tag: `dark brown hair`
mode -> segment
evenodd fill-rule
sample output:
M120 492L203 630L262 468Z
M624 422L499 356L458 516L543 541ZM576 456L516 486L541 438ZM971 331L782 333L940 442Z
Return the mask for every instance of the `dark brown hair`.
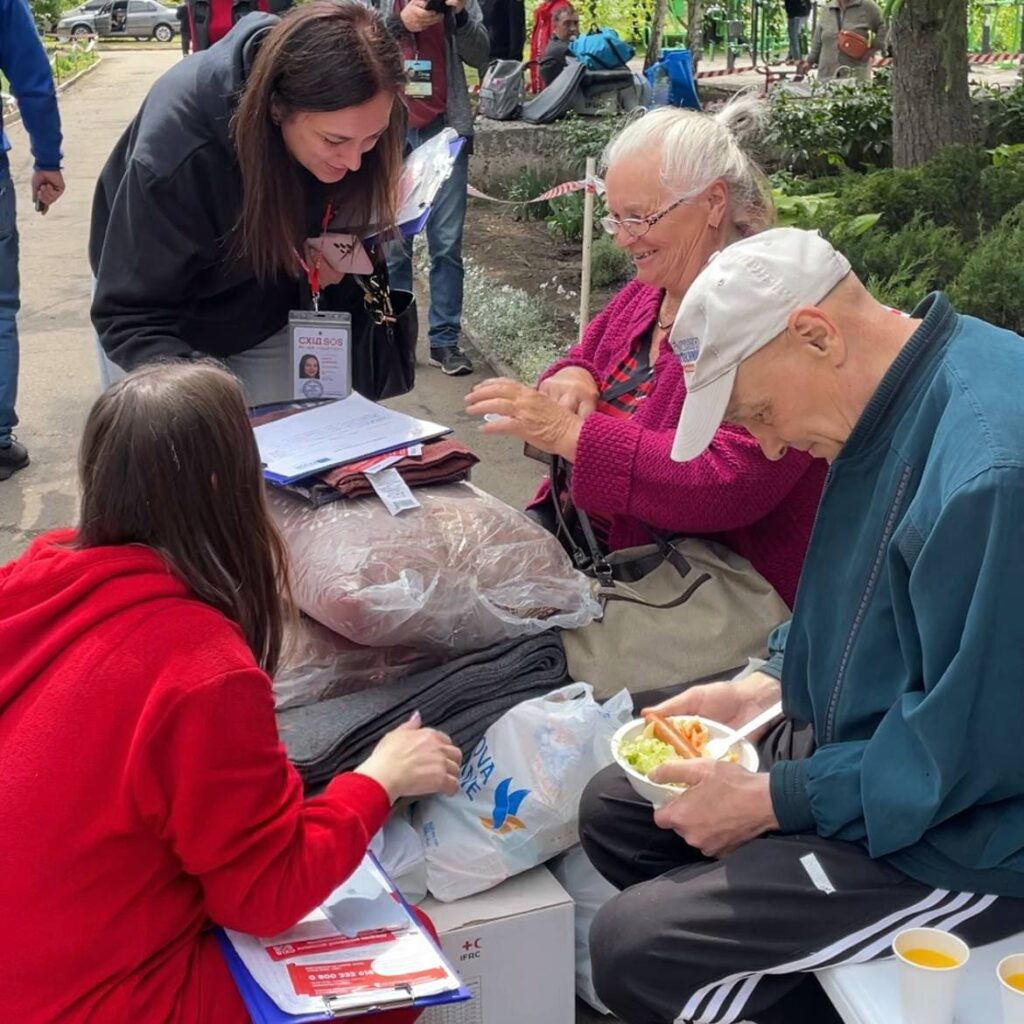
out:
M235 247L261 281L296 272L295 246L306 236L305 207L299 166L288 153L274 115L334 111L366 103L382 92L402 93L406 78L400 49L379 13L358 0L314 0L289 12L267 33L254 60L232 120L232 132L243 181L243 200ZM393 105L389 127L355 172L350 172L338 185L334 205L348 213L352 229L362 233L374 222L386 228L392 227L404 145L405 107L400 100Z
M88 417L79 453L79 469L82 491L78 547L143 544L159 552L195 595L239 625L258 663L272 675L280 657L285 621L291 610L285 547L267 512L260 460L241 389L234 376L211 362L150 365L130 374L99 397Z

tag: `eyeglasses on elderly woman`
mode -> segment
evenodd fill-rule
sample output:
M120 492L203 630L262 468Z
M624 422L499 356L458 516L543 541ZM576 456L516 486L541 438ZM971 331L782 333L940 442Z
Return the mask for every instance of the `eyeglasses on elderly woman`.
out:
M618 218L610 215L601 218L600 223L604 230L612 237L616 236L620 230L624 230L632 239L637 240L642 239L650 230L653 226L678 207L695 199L695 193L687 193L663 209L645 217Z

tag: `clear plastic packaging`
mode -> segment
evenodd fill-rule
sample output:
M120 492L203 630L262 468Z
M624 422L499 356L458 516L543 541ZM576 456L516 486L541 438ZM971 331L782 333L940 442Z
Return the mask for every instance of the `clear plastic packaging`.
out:
M374 647L414 647L417 651L451 655L479 650L494 644L557 627L577 629L601 615L589 579L575 569L557 540L517 509L467 483L418 488L415 494L423 507L392 516L376 497L338 502L316 509L280 491L269 493L270 510L290 553L293 591L301 611L356 644Z
M443 659L406 647L379 648L362 646L336 634L309 618L303 617L287 630L281 662L273 682L276 710L301 706L379 686L410 673L437 665Z

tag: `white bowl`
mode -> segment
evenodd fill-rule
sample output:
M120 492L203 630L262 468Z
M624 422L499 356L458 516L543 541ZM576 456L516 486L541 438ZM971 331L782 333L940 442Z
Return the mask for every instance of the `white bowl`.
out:
M621 727L613 736L611 742L612 752L616 762L624 772L636 793L657 807L663 806L685 790L685 785L671 785L655 783L627 763L620 755L620 745L634 739L643 731L647 724L644 719L636 719ZM746 739L738 741L735 748L739 753L738 763L752 773L759 769L759 757L756 748ZM697 719L709 729L709 739L732 736L735 731L717 722L697 715L671 716L671 720L679 722L690 719Z

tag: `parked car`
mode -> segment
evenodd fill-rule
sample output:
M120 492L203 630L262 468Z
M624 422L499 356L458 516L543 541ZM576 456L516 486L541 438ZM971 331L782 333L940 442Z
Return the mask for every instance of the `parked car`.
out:
M168 7L154 0L108 0L96 15L93 23L94 31L100 38L123 37L134 37L138 39L154 38L164 43L173 39L179 27L175 8Z
M94 33L94 18L99 12L110 0L89 0L75 8L64 12L51 28L60 38L72 37L81 39Z

